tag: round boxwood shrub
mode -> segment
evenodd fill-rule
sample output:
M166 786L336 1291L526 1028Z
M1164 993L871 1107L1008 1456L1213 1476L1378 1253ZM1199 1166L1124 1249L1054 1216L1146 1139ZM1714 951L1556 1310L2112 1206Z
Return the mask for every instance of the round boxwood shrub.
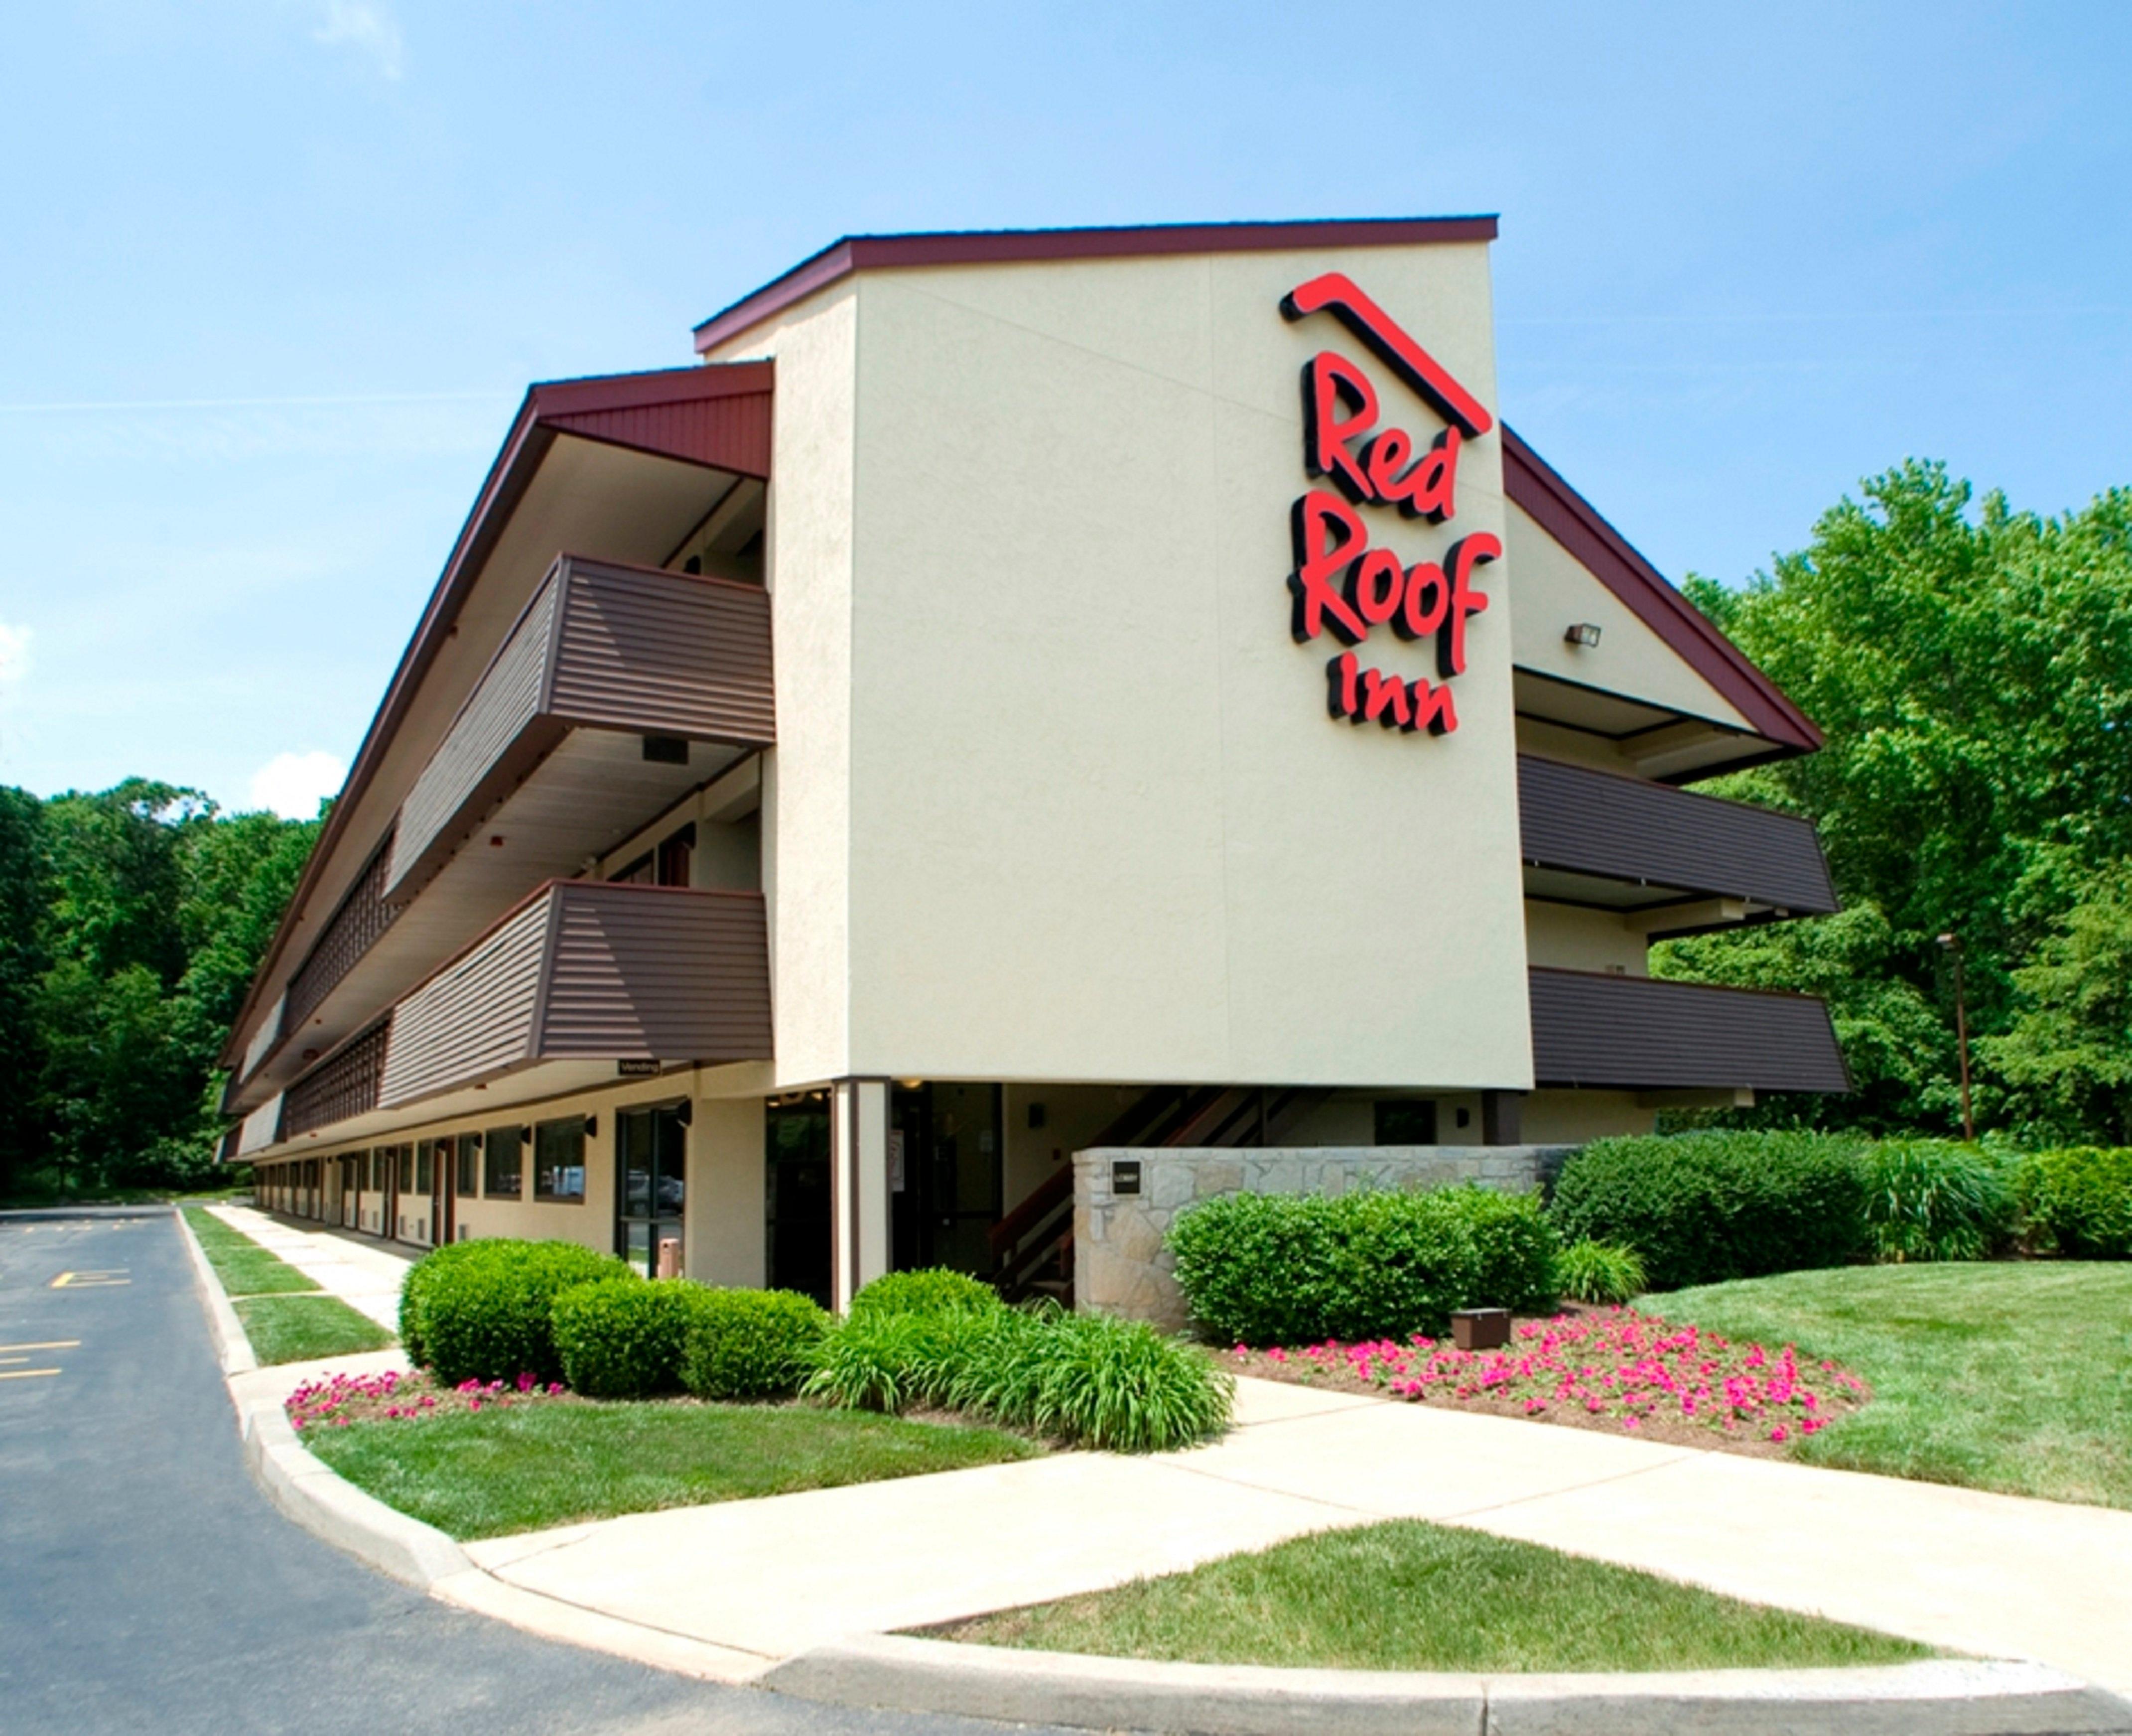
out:
M430 1292L440 1278L457 1266L489 1257L491 1251L501 1246L523 1247L524 1242L464 1241L435 1249L413 1264L404 1278L398 1311L399 1337L411 1363L417 1367L429 1366L432 1358L428 1342L425 1311Z
M1605 1240L1631 1247L1641 1256L1654 1288L1669 1289L1843 1264L1861 1252L1866 1243L1862 1141L1840 1136L1789 1132L1712 1131L1670 1135L1597 1140L1569 1158L1557 1184L1551 1213L1563 1241Z
M2016 1183L2020 1204L2031 1227L2060 1252L2076 1258L2111 1259L2132 1259L2132 1148L2081 1147L2048 1151L2029 1157L2019 1167Z
M852 1298L848 1312L854 1318L873 1315L988 1311L1003 1306L996 1292L980 1279L944 1267L889 1273L867 1283Z
M492 1240L455 1244L422 1288L417 1310L420 1337L437 1378L452 1385L469 1379L509 1381L526 1372L545 1383L562 1379L563 1371L554 1336L552 1314L555 1300L563 1291L593 1280L630 1275L625 1263L573 1242Z
M554 1300L552 1314L555 1340L566 1381L573 1389L588 1397L613 1399L643 1398L679 1389L684 1339L698 1288L681 1281L647 1282L633 1273L627 1277L608 1277L563 1290Z
M679 1369L681 1383L689 1393L705 1399L727 1400L788 1397L795 1394L814 1366L815 1355L831 1319L811 1298L790 1291L689 1287L688 1290L685 1326Z
M1452 1310L1471 1306L1498 1306L1529 1312L1552 1306L1556 1237L1535 1196L1462 1186L1419 1193L1364 1190L1338 1196L1240 1193L1217 1196L1181 1212L1168 1235L1179 1282L1199 1331L1212 1340L1264 1345L1442 1334Z

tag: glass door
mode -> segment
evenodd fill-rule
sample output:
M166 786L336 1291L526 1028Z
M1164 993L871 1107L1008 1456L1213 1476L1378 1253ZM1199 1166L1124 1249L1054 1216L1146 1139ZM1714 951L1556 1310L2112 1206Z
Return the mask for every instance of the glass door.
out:
M766 1104L766 1244L767 1284L809 1295L825 1307L829 1304L832 1261L833 1192L830 1170L830 1110L828 1092L815 1090Z
M1001 1086L987 1083L932 1082L894 1088L891 1101L892 1264L898 1269L938 1265L983 1277L992 1270L989 1230L1000 1220L1003 1162Z
M618 1175L616 1251L636 1269L649 1278L660 1275L660 1244L670 1240L674 1244L673 1273L679 1275L685 1201L687 1127L685 1105L622 1110L616 1116L617 1162Z

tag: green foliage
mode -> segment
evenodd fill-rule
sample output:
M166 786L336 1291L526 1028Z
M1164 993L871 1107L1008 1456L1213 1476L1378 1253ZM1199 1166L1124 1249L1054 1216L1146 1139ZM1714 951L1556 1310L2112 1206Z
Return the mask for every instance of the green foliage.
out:
M423 1287L413 1325L430 1367L448 1384L470 1379L511 1381L526 1372L544 1382L560 1379L564 1372L552 1322L555 1300L563 1291L603 1278L621 1278L630 1270L621 1260L565 1241L525 1242L497 1239L458 1244L426 1257L417 1268L438 1262Z
M936 1268L887 1273L862 1287L851 1302L849 1312L852 1316L878 1313L934 1313L953 1311L989 1312L1002 1306L997 1292L975 1277L948 1268Z
M1227 1426L1234 1383L1196 1349L1142 1322L1064 1312L1054 1306L1023 1309L995 1307L903 1313L856 1311L824 1340L805 1394L843 1407L891 1411L931 1405L1102 1450L1133 1451L1172 1450L1207 1437Z
M1565 1241L1600 1239L1631 1247L1643 1258L1652 1284L1665 1288L1842 1264L1865 1246L1866 1187L1856 1139L1805 1133L1712 1131L1676 1135L1622 1138L1597 1141L1571 1158L1558 1182L1552 1208L1555 1226Z
M1178 1280L1202 1333L1214 1340L1265 1346L1443 1333L1453 1309L1495 1305L1526 1312L1551 1305L1556 1238L1534 1196L1508 1195L1473 1187L1423 1192L1361 1191L1338 1196L1234 1193L1205 1201L1180 1214L1169 1232Z
M1877 1259L1891 1262L1981 1259L2012 1240L2016 1203L2001 1161L1988 1151L1944 1141L1892 1139L1866 1146L1860 1158L1866 1187L1865 1215L1870 1247Z
M1634 1249L1617 1243L1584 1238L1563 1248L1555 1261L1556 1283L1560 1294L1588 1304L1613 1306L1627 1302L1649 1288L1644 1262Z
M565 1289L555 1297L552 1309L553 1336L565 1381L573 1389L589 1398L625 1399L650 1398L679 1389L684 1340L689 1326L694 1287L673 1280L651 1283L633 1273L627 1277L607 1277Z
M2132 1259L2132 1148L2083 1148L2058 1149L2031 1155L2019 1167L2015 1186L2029 1225L2062 1253L2080 1259Z
M286 822L265 813L225 817L197 792L135 779L99 794L70 793L41 802L20 790L0 789L0 1075L12 1085L0 1105L0 1192L198 1187L214 1177L216 1054L317 833L316 822Z
M438 1248L415 1262L403 1278L397 1316L400 1340L412 1364L418 1368L431 1365L427 1331L428 1300L441 1278L461 1265L495 1258L495 1250L504 1245L521 1246L524 1244L504 1244L493 1240L459 1242ZM207 1214L189 1212L189 1217L204 1218Z
M1952 982L1939 933L1962 936L1981 1124L2058 1139L2132 1140L2132 1032L2127 1019L2132 957L2132 807L2123 796L2132 786L2132 490L2115 489L2055 520L2014 512L1995 493L1972 511L1971 490L1938 465L1910 461L1874 479L1818 520L1811 544L1740 592L1697 580L1683 588L1821 726L1823 750L1712 784L1710 789L1800 812L1817 823L1846 905L1873 913L1827 942L1813 937L1851 916L1669 943L1654 952L1659 971L1759 986L1818 990L1835 953L1851 959L1834 1008L1861 1089L1855 1098L1766 1103L1749 1114L1767 1125L1801 1120L1881 1129L1958 1128Z
M810 1297L790 1291L711 1288L685 1286L688 1311L680 1369L681 1383L689 1393L705 1399L734 1400L789 1397L796 1393L810 1372L831 1319Z

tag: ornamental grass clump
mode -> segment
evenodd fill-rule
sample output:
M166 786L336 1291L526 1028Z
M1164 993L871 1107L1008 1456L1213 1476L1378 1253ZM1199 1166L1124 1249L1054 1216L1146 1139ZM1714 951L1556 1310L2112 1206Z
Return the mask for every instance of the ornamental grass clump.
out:
M1618 1244L1587 1239L1563 1248L1555 1262L1555 1281L1559 1294L1588 1304L1617 1305L1629 1302L1648 1288L1648 1278L1642 1260L1634 1249Z
M1556 1185L1549 1216L1563 1241L1604 1240L1633 1248L1643 1259L1652 1286L1669 1289L1846 1264L1868 1245L1864 1141L1846 1136L1799 1133L1709 1131L1673 1135L1618 1138L1596 1141L1569 1158Z
M1284 1344L1444 1331L1452 1311L1467 1307L1500 1307L1525 1313L1553 1307L1558 1240L1534 1194L1509 1194L1474 1186L1423 1192L1363 1189L1342 1196L1234 1193L1216 1196L1180 1212L1168 1233L1177 1278L1199 1331L1216 1342Z
M1865 1148L1860 1159L1866 1184L1865 1220L1870 1249L1875 1259L1890 1263L1975 1260L1986 1258L2010 1243L2016 1225L2015 1195L1999 1158L1978 1147L1928 1139L1888 1139Z

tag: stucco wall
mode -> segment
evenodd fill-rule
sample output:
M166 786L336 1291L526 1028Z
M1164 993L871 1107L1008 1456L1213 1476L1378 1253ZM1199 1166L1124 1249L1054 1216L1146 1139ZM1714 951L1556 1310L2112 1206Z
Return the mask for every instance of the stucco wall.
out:
M1173 1275L1174 1261L1161 1244L1175 1214L1196 1201L1233 1192L1341 1194L1358 1187L1404 1190L1424 1189L1469 1182L1514 1192L1530 1188L1553 1173L1568 1148L1523 1145L1236 1149L1110 1149L1075 1153L1075 1307L1150 1320L1169 1330L1183 1330L1188 1323L1185 1306ZM1140 1165L1141 1192L1120 1196L1112 1190L1112 1163L1122 1160Z

